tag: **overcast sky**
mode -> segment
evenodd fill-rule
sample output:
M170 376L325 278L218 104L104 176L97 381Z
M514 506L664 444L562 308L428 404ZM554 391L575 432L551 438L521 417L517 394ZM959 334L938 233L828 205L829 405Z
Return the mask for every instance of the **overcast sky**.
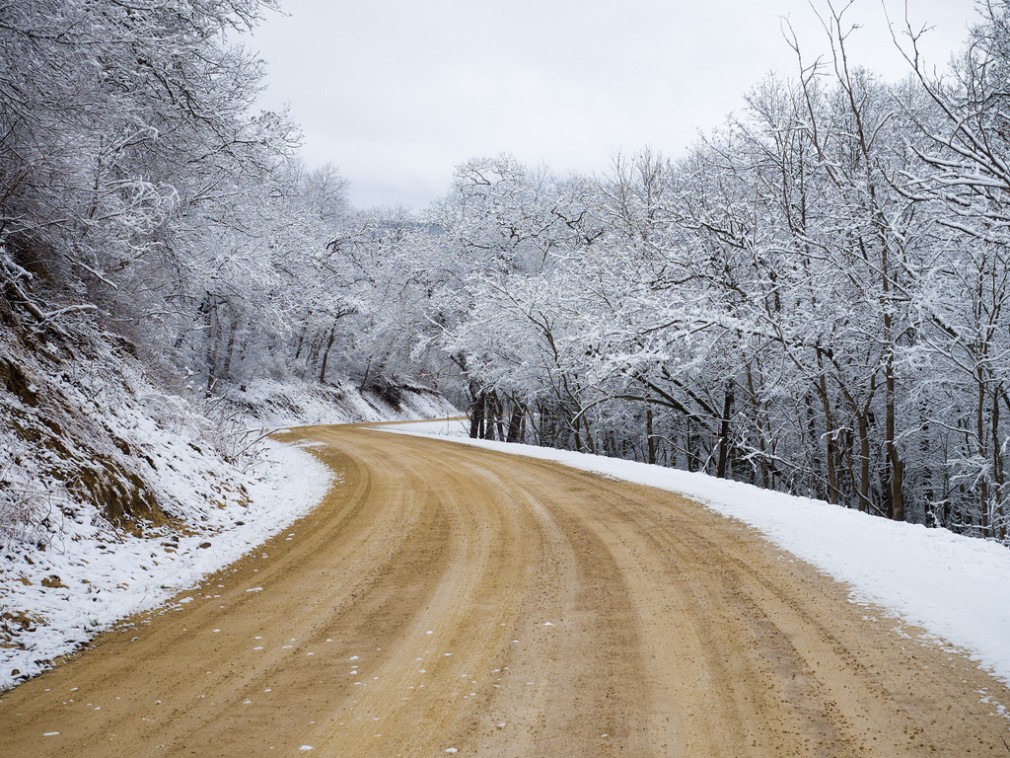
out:
M454 166L468 159L507 152L528 165L546 164L559 172L607 173L617 151L632 152L646 145L675 157L702 132L720 125L728 113L740 107L742 95L771 71L792 76L796 58L782 39L782 18L789 18L810 58L827 50L826 38L807 0L346 0L284 0L285 16L271 14L249 43L269 64L268 84L260 102L269 109L288 104L305 137L303 155L310 166L333 163L350 182L351 201L358 206L399 205L420 209L447 190ZM941 66L964 40L973 17L973 0L883 0L893 20L901 22L906 4L915 25L933 25L926 47L931 59ZM853 37L853 59L894 80L907 70L892 46L881 0L855 0L848 17L864 26Z

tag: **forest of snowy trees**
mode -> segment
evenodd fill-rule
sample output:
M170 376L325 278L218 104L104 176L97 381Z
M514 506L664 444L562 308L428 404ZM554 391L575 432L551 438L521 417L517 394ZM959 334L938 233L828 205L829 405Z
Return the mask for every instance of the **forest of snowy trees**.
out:
M593 180L530 170L505 157L461 165L451 192L429 212L430 226L408 235L377 261L387 280L405 288L400 302L419 303L397 320L422 334L413 350L439 345L467 380L474 435L560 446L697 470L817 497L867 512L1006 540L1010 513L1005 470L1010 338L1008 237L1010 162L1010 3L982 3L981 20L950 70L939 74L919 60L916 29L899 38L909 59L910 77L896 85L882 81L848 58L849 31L843 15L826 12L834 58L808 62L796 43L798 77L767 80L747 95L747 109L674 162L647 151L617 160L612 176Z
M767 79L747 95L747 108L674 160L646 150L616 159L609 177L558 176L502 156L461 164L445 197L423 212L350 209L339 173L300 165L297 128L283 115L252 108L264 72L256 57L231 43L275 5L257 0L178 0L172 3L21 0L0 6L0 286L4 323L52 339L82 334L122 341L168 387L206 397L233 390L260 376L325 382L338 375L394 392L399 382L426 382L471 411L472 435L558 446L696 470L819 498L872 513L1008 542L1010 401L1010 0L984 0L968 46L942 71L919 59L917 29L895 27L896 41L908 57L909 77L898 83L883 81L847 55L851 31L842 13L823 7L834 56L810 61L796 40L796 76Z

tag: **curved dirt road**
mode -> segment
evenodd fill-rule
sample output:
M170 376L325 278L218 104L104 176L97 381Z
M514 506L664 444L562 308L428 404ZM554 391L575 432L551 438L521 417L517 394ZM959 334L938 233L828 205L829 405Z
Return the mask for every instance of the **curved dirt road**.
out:
M0 705L0 756L437 756L604 756L1010 756L1008 724L978 692L1009 703L1010 694L964 658L918 642L916 634L846 601L845 589L770 547L748 529L672 495L518 457L354 427L313 427L287 436L323 442L312 450L344 478L320 508L244 560L206 582L187 603L137 619L133 627L104 635L88 651L3 696Z

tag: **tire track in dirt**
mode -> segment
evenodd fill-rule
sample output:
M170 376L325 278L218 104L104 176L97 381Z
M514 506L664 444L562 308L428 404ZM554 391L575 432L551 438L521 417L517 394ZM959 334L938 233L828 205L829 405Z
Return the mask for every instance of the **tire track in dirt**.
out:
M86 651L0 698L0 756L290 755L307 745L323 756L436 756L453 747L461 755L500 756L1007 756L1008 724L980 694L1010 703L1010 693L964 657L918 639L917 631L847 601L846 589L768 544L751 530L670 493L596 477L549 463L358 427L306 427L285 436L317 443L312 449L342 480L313 513L166 609L131 620L123 629L103 635Z

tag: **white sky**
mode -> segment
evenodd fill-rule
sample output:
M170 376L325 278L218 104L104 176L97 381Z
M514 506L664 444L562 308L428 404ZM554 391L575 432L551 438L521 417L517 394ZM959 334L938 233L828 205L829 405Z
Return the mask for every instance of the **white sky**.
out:
M249 43L269 63L268 83L260 103L270 109L287 104L305 134L303 154L309 166L332 162L351 183L350 197L355 206L402 205L419 209L447 191L454 166L468 159L507 152L528 165L546 164L558 172L607 173L617 151L632 152L647 145L677 157L698 133L720 125L728 113L740 107L742 95L771 70L792 77L796 58L782 39L781 20L789 16L810 59L828 50L825 36L806 0L315 0L284 0L285 16L271 15ZM931 61L942 66L963 41L974 15L974 0L854 0L847 17L864 25L853 38L854 61L895 80L907 71L889 38L883 7L900 23L906 6L914 24L934 26L925 46Z

